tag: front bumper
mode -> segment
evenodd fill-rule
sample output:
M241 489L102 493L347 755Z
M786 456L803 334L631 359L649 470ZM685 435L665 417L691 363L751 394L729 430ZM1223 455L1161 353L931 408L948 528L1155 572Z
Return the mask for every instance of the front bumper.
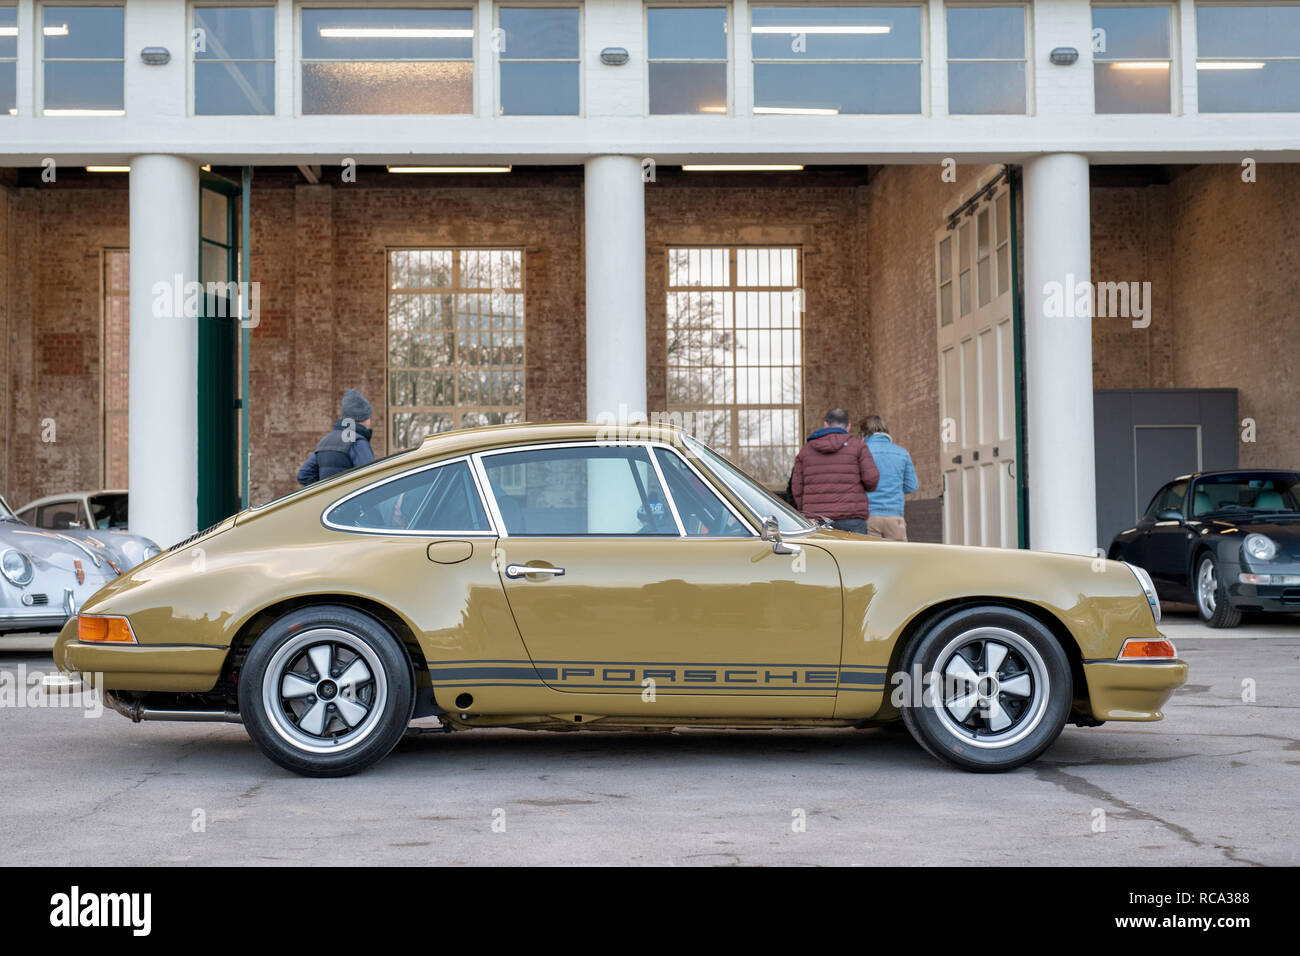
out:
M1176 660L1127 661L1105 660L1084 661L1083 666L1089 697L1092 716L1099 721L1152 721L1163 719L1162 708L1177 688L1187 681L1188 667L1186 661Z
M1231 606L1242 609L1281 612L1300 612L1300 583L1259 583L1241 580L1243 575L1257 576L1264 575L1274 578L1284 578L1289 582L1296 582L1300 577L1300 562L1279 560L1272 562L1262 562L1254 566L1236 565L1229 567L1226 561L1222 571L1227 581L1227 590Z

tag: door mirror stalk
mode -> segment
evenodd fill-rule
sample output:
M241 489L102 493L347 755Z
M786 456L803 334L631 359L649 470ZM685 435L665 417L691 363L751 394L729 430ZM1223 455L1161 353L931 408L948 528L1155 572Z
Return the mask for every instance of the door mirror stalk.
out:
M763 520L761 528L761 539L772 543L772 550L774 554L784 555L799 554L802 549L798 546L784 544L777 518L773 516L769 516Z
M1159 511L1156 517L1158 521L1177 521L1180 525L1184 523L1183 517L1180 511L1176 509L1168 508Z

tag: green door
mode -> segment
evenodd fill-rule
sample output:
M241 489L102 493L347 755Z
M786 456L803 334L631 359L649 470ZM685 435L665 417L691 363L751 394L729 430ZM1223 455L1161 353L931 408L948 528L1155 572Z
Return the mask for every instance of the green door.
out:
M201 180L200 207L200 279L204 288L199 319L198 376L198 527L205 528L240 510L239 437L239 252L237 216L240 185L205 171Z

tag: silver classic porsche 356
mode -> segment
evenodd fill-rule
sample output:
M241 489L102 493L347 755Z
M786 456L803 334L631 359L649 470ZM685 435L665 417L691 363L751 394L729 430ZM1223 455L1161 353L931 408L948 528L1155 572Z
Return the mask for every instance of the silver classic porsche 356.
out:
M44 530L31 527L16 517L5 500L0 496L0 634L20 632L58 632L86 599L106 583L145 559L159 553L158 546L147 538L135 535L115 535L112 545L93 535Z

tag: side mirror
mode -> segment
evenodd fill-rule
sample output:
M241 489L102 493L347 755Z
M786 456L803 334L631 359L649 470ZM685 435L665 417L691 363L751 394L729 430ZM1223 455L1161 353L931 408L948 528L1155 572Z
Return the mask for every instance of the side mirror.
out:
M762 540L772 543L772 550L774 554L782 554L786 555L800 553L801 547L788 545L783 542L778 521L775 516L769 516L762 521L760 532Z
M1167 508L1159 511L1156 516L1158 521L1176 521L1181 524L1183 521L1183 517L1179 509Z

